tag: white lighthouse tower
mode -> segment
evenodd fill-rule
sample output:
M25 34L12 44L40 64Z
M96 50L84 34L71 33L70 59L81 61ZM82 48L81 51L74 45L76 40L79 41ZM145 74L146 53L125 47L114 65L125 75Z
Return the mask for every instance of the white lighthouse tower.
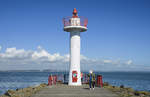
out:
M73 14L73 16L71 17L67 17L63 19L64 27L64 31L69 32L70 32L70 66L69 77L69 81L68 85L79 86L81 85L81 78L80 63L80 32L83 32L87 30L87 19L83 17L79 17L77 13L77 11L74 7Z

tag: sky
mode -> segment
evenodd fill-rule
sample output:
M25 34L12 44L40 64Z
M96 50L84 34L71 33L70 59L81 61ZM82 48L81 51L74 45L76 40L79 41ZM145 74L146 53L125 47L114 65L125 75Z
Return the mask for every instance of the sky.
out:
M87 70L91 69L99 71L150 71L150 6L150 0L81 0L40 0L0 0L0 70L18 70L41 69L39 70L48 69L69 69L69 33L63 31L63 27L62 18L68 16L72 16L73 7L78 10L78 15L88 18L88 31L81 33L81 70Z

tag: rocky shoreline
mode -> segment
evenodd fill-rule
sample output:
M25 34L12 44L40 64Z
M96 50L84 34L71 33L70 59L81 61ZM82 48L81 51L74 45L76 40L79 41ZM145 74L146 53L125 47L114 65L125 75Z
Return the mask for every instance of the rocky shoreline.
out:
M117 94L118 95L120 96L118 97L150 97L150 92L146 91L137 91L132 88L128 87L124 87L124 85L118 86L120 87L110 85L108 82L104 82L103 85L104 88L108 89L113 92Z
M6 91L6 93L0 96L1 97L31 97L32 94L34 94L44 87L48 85L44 83L43 83L39 85L34 87L29 87L21 89L11 90Z

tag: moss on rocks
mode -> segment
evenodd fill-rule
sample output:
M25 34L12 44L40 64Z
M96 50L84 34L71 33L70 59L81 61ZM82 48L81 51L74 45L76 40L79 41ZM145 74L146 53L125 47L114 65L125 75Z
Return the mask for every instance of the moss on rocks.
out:
M109 86L109 83L108 82L104 82L103 85L104 86Z
M10 90L6 91L6 93L5 94L0 96L1 97L29 97L33 94L37 92L44 87L45 87L48 85L44 83L40 84L39 86L33 87L29 87L21 89L16 89L16 91L14 90Z
M121 97L150 97L150 92L146 91L136 91L133 89L129 87L124 87L122 84L120 87L109 85L109 83L106 84L108 85L104 85L104 88L108 89L113 92L117 94Z
M13 93L14 95L16 91L12 90L8 90L4 95L9 96L13 95Z

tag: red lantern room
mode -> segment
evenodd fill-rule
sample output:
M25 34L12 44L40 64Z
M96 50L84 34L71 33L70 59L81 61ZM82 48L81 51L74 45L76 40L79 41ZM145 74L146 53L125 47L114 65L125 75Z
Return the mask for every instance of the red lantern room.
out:
M74 15L72 16L63 18L64 30L64 31L69 32L70 32L75 29L78 29L80 31L78 32L83 32L87 30L87 27L88 19L82 16L78 16L78 12L77 11L75 7L72 14Z

